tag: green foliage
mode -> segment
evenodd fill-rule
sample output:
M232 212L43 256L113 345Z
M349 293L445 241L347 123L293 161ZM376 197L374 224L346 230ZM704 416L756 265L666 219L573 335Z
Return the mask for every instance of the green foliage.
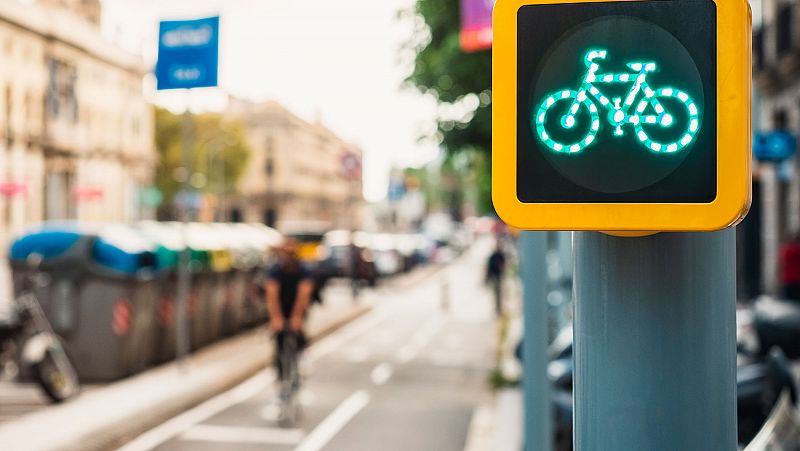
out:
M432 137L449 153L468 152L477 154L468 168L472 172L462 174L478 191L473 199L480 213L492 211L490 189L491 166L489 157L491 150L491 51L466 53L461 50L459 38L460 16L460 0L417 0L412 14L417 18L414 36L405 48L414 53L414 69L406 81L422 92L434 96L441 105L436 134Z
M244 125L239 122L228 120L218 114L192 115L191 132L193 142L192 151L192 174L201 173L205 183L197 184L192 188L204 193L234 192L244 171L252 150L247 142ZM156 175L156 184L164 195L164 206L169 208L181 186L177 176L182 166L182 116L173 114L164 109L157 108L155 137L156 145L160 160Z

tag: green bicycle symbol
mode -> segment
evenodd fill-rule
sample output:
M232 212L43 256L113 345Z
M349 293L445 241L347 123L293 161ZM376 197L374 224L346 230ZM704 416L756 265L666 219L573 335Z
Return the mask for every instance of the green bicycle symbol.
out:
M668 87L653 90L647 83L647 75L658 70L655 62L631 62L626 65L634 72L598 74L599 65L594 61L606 59L607 51L603 49L594 49L587 52L584 59L588 69L579 90L563 90L547 95L539 105L535 117L535 126L539 139L552 150L559 153L577 154L595 142L600 128L600 118L598 104L608 112L607 119L610 125L615 127L614 137L624 136L623 126L631 124L640 143L648 149L657 153L675 153L688 146L693 142L700 127L700 111L692 98L687 94L679 89ZM566 130L571 130L578 125L577 117L582 108L587 111L590 119L586 124L588 132L575 142L558 142L545 128L545 124L555 105L563 104L569 101L569 107L560 118L559 125ZM650 137L644 126L649 124L664 129L670 129L676 126L676 118L666 110L659 99L673 99L686 108L688 120L686 129L674 134L680 139L673 142L660 142ZM611 100L602 93L595 84L607 84L632 83L632 87L624 99L618 98ZM644 96L633 109L634 102L641 92ZM650 114L645 114L650 106Z

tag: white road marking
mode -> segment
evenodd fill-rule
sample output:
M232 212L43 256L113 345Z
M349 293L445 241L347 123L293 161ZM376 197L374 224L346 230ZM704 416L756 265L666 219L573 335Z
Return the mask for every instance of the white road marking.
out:
M370 375L371 381L376 385L382 385L386 383L391 377L393 373L393 366L387 363L382 363L373 369Z
M392 313L391 310L383 308L372 312L345 327L337 333L327 336L305 351L305 354L309 359L316 360L320 359L333 352L344 348L345 343L365 333L390 317Z
M263 420L270 422L274 422L279 420L281 411L279 404L271 403L262 408L260 411L260 415Z
M217 396L183 413L144 433L121 447L116 451L149 451L175 437L192 427L235 405L252 398L268 388L276 379L274 371L270 369L261 372L232 389ZM310 364L343 347L344 343L363 334L383 321L389 318L392 312L387 309L376 310L342 328L338 333L330 335L310 347L305 353Z
M344 401L315 428L294 451L320 451L332 439L362 410L367 406L370 400L369 394L366 391L362 390L354 393Z
M275 380L275 373L270 370L265 370L236 387L213 398L171 419L159 426L139 436L139 437L118 449L118 451L149 451L190 428L194 425L202 422L222 411L251 398L263 391Z
M397 353L396 357L396 361L401 364L405 364L411 361L416 357L417 353L416 348L410 345L406 345L400 349Z
M396 353L395 358L396 362L400 364L406 364L417 358L420 351L426 348L444 326L446 322L445 317L438 316L429 320L412 336L410 344L404 346Z
M194 441L224 443L257 444L264 444L285 445L290 446L297 445L304 437L304 433L298 429L261 428L211 425L196 425L181 434L180 439L188 441Z
M427 363L437 366L442 367L458 367L463 366L466 362L466 357L460 354L448 353L440 353L442 352L434 354L427 359Z
M369 350L364 346L357 346L348 352L346 358L348 362L353 363L361 363L365 361L369 358L370 354Z

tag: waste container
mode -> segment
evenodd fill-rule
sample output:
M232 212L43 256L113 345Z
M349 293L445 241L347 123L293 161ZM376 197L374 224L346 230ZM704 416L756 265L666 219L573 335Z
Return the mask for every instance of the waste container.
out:
M245 304L247 300L250 279L252 270L259 266L261 259L260 252L253 242L249 240L246 234L241 233L241 228L234 224L216 224L215 227L224 246L230 251L231 259L231 270L225 274L225 298L221 321L221 333L225 336L233 335L241 329L244 322Z
M264 286L266 279L265 275L268 268L273 262L273 249L281 243L283 236L276 230L261 224L236 224L240 235L246 238L249 243L253 246L257 256L256 264L246 274L246 298L243 306L244 310L240 326L242 328L252 327L264 324L268 319L268 312L265 299Z
M186 243L197 258L192 274L192 295L190 299L190 309L192 313L192 348L196 349L211 343L221 336L221 320L225 297L225 285L224 274L231 269L231 260L230 253L221 243L218 236L209 224L191 223L186 225L185 233Z
M163 223L152 221L141 221L135 226L141 233L155 244L155 262L159 293L157 297L154 358L156 363L162 363L174 359L176 354L176 325L177 273L180 255L185 247L184 241L180 230Z
M65 224L47 225L24 235L12 244L10 259L15 282L33 269L27 263L31 256L38 253L42 260L37 270L50 275L51 284L38 290L40 302L56 333L64 339L66 349L81 379L87 381L109 381L133 374L144 369L153 361L156 289L154 246L131 228L116 225L93 228ZM22 285L15 283L15 291Z

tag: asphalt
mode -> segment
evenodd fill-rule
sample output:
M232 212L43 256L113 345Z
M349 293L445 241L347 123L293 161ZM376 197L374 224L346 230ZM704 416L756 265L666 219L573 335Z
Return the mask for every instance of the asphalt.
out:
M276 421L276 392L273 372L267 369L233 389L165 422L129 442L119 451L208 451L215 450L376 451L460 451L464 450L476 410L488 395L487 377L493 358L493 340L496 335L489 294L481 284L485 250L479 247L437 273L409 281L404 285L372 292L372 311L315 344L306 352L302 366L305 375L301 394L304 416L293 428L281 428Z

